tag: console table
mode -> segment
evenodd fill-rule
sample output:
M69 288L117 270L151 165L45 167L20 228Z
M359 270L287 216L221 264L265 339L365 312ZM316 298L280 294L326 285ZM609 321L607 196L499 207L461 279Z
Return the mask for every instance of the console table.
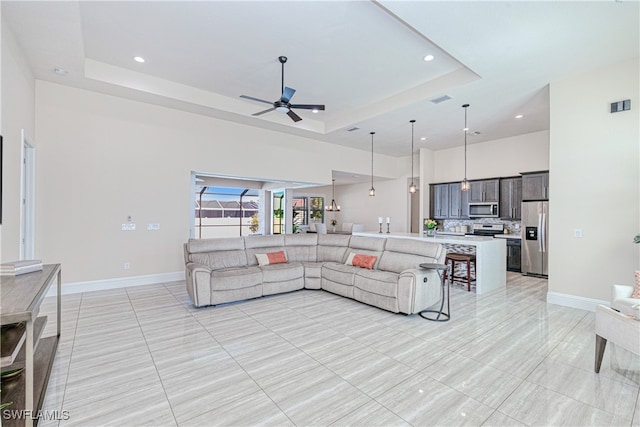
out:
M2 418L2 426L22 425L31 426L37 423L38 413L42 407L50 373L60 337L61 319L61 264L48 264L43 266L43 270L16 276L2 276L0 286L2 295L0 315L0 325L6 325L24 322L24 333L7 339L7 343L3 343L3 348L15 348L16 357L3 358L2 372L24 368L19 377L3 382L1 402L14 402L3 411L24 411L21 418ZM41 338L48 317L37 317L42 303L53 282L57 282L57 334L51 337Z

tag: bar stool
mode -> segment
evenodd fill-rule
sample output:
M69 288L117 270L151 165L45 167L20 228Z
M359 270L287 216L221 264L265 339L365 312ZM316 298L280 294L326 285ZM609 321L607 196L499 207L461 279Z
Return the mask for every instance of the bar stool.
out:
M449 278L450 282L459 281L466 282L468 291L471 291L471 282L476 280L471 278L471 265L472 263L475 271L476 264L476 257L474 254L456 253L447 253L445 260L445 265L448 266L451 260L451 274ZM455 266L456 262L461 262L466 264L467 276L455 276ZM444 271L444 280L448 279L447 278L447 270Z

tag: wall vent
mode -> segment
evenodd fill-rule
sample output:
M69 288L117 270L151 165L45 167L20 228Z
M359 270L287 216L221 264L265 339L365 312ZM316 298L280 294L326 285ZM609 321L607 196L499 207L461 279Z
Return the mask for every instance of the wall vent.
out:
M353 127L349 129L347 129L348 132L352 132L361 129L358 127Z
M625 100L616 102L610 104L610 112L613 113L630 110L630 99Z
M430 102L435 103L433 104L438 104L452 99L452 97L448 95L444 95L439 97L431 99Z

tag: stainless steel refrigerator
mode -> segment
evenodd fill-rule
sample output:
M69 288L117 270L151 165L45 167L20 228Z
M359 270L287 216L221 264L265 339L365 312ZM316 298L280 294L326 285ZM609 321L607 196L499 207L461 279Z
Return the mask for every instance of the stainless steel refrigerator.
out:
M532 201L522 203L522 227L521 225L522 235L521 270L523 274L528 275L546 277L548 276L548 201Z

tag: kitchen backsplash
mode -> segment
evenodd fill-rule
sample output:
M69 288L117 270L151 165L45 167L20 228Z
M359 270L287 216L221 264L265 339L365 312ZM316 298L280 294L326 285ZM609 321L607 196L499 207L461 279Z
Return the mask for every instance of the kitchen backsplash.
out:
M502 220L498 218L480 218L472 220L453 220L449 219L445 220L438 220L437 230L446 231L453 231L452 228L459 226L467 226L468 231L470 232L474 223L487 224L504 224L506 234L520 234L521 221Z

